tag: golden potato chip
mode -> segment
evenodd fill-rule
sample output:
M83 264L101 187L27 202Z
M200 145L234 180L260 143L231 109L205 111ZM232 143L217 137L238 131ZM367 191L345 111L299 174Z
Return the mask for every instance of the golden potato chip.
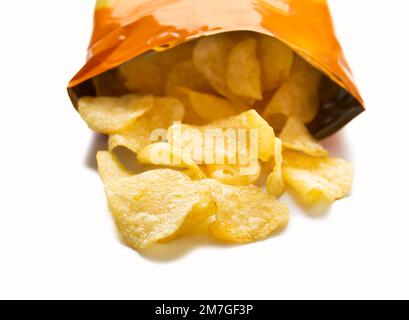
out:
M154 98L154 107L146 114L144 116L137 119L132 126L118 133L114 134L109 137L108 145L109 151L111 151L120 146L127 148L135 153L137 153L146 146L157 141L151 141L151 135L155 129L163 129L165 132L169 126L175 121L181 121L184 116L184 106L180 101L174 98Z
M261 172L261 165L257 160L255 167L251 169L250 165L242 166L239 164L233 165L225 164L221 165L215 164L206 166L208 177L228 185L244 186L252 184L256 182L260 176Z
M97 132L105 134L111 134L125 129L130 126L139 118L149 111L154 106L153 96L146 96L142 97L135 95L127 95L119 98L113 97L82 97L78 103L78 110L81 116L90 128L91 129Z
M287 80L285 80L274 95L264 112L263 117L268 121L273 114L281 114L287 117L287 118L294 117L304 123L308 123L314 119L318 112L319 106L319 89L322 75L319 71L301 58L297 56L294 61L290 76Z
M170 144L163 142L159 142L147 146L138 153L137 157L139 162L145 164L151 164L164 166L168 166L176 168L185 168L189 170L184 173L195 179L202 179L206 178L205 174L201 170L197 164L193 161L190 154L182 154L182 152L177 152L181 150L174 150Z
M233 96L227 85L225 78L229 54L234 44L233 40L226 34L221 34L209 37L205 37L199 40L193 52L193 60L196 67L204 76L218 93L229 98Z
M295 118L289 118L283 130L280 134L280 139L282 140L284 148L288 150L292 150L299 151L311 156L320 157L327 157L328 153L320 143L310 134L308 130L303 123Z
M204 184L199 181L195 184L199 193L201 198L200 202L195 205L192 210L187 216L182 226L172 235L160 241L160 243L167 243L181 236L190 232L195 231L196 227L204 223L209 223L209 218L215 215L217 209L216 204L212 197L211 198L210 187L206 184Z
M185 87L197 91L207 93L212 93L213 90L206 78L198 71L194 64L192 60L188 60L180 63L175 66L170 73L167 79L166 86L166 91L168 95L174 96L176 91L180 87Z
M249 110L238 115L216 121L204 126L196 126L182 125L179 129L181 134L177 135L176 127L170 127L168 131L168 142L173 145L178 145L182 148L190 150L193 154L192 157L196 163L213 164L226 164L218 162L212 163L203 160L208 155L212 155L212 159L219 159L222 154L226 159L230 159L240 157L249 162L258 158L263 161L268 161L274 153L274 148L275 136L274 131L262 117L254 110ZM244 143L240 143L240 134L239 130L244 130L245 135L245 139ZM215 138L213 143L209 144L206 140L206 134ZM220 135L224 139L221 146L218 144ZM246 165L245 160L239 163ZM257 154L251 154L257 150Z
M287 225L289 217L289 212L287 206L279 202L273 197L263 192L260 188L253 186L231 186L220 183L214 180L206 179L201 182L209 185L211 189L211 194L217 205L216 220L210 226L209 230L215 237L222 240L240 243L245 243L257 241L265 238L273 233L282 229Z
M178 97L182 95L187 98L188 104L186 107L187 111L190 108L202 119L207 122L215 121L218 120L236 115L238 113L231 103L227 100L218 97L214 95L204 93L196 92L187 88L179 88L178 93Z
M258 49L262 72L262 84L263 92L265 92L277 89L283 81L289 77L293 63L294 54L292 50L286 45L277 39L266 35L259 35L258 40Z
M261 70L260 63L257 56L257 40L253 38L248 38L243 40L234 46L231 51L228 60L227 67L226 80L229 88L235 95L252 98L258 100L262 100L261 75Z
M275 141L274 164L274 168L272 173L268 177L266 184L267 190L270 195L277 197L283 194L285 190L285 185L282 172L282 141L277 137Z
M122 178L131 176L132 175L121 163L115 155L107 151L99 151L96 156L97 160L99 174L104 183Z
M201 196L196 186L189 177L175 170L161 169L144 172L141 174L126 178L111 181L106 184L106 193L111 211L121 235L126 244L135 249L141 249L146 248L153 244L174 234L183 224L187 216L192 210L201 200Z
M286 184L292 188L303 202L310 204L317 204L323 202L327 202L331 203L338 199L347 196L351 188L353 179L353 169L350 163L342 159L332 158L326 158L312 157L298 152L290 151L284 152L283 174Z
M258 129L258 145L259 159L263 161L268 161L274 153L274 148L275 136L274 129L254 110L250 110L239 114L239 115L218 121L211 124L208 126L215 127L229 128L240 129Z

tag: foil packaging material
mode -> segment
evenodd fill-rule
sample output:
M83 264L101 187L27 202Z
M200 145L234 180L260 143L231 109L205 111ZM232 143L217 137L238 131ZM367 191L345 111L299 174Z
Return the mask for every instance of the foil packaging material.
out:
M97 0L94 21L94 29L87 55L87 61L83 68L73 77L68 86L68 93L75 107L79 98L85 95L95 95L95 89L91 79L149 51L163 51L196 38L231 31L252 31L276 37L290 47L302 57L326 75L327 79L321 89L321 102L319 114L308 126L317 139L322 139L336 132L364 110L364 104L353 78L352 74L335 34L329 9L326 0Z

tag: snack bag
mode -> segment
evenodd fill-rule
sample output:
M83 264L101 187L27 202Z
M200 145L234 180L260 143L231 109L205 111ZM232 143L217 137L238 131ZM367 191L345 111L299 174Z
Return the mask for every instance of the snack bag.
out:
M86 64L69 83L68 91L72 102L91 130L109 136L107 150L97 153L98 170L104 184L110 210L125 243L138 251L157 243L164 243L204 226L213 237L222 241L245 243L262 240L284 229L289 221L289 208L277 199L287 190L298 201L307 206L330 204L349 195L353 179L352 165L343 159L332 158L319 141L337 131L364 110L363 101L352 79L351 72L335 36L326 0L99 0L96 5L94 30ZM126 148L139 170L125 166L117 151Z

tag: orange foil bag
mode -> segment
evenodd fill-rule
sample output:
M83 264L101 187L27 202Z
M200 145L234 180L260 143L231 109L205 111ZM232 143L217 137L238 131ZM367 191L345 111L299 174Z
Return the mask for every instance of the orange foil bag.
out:
M326 0L97 0L94 23L94 30L88 52L86 64L69 83L68 92L75 107L79 98L85 95L96 95L92 78L107 72L128 61L149 51L162 51L200 37L231 31L252 31L276 37L290 47L302 57L326 75L329 85L322 88L320 111L318 115L308 126L316 138L322 139L337 131L364 110L363 101L353 80L351 72L335 35L330 13Z

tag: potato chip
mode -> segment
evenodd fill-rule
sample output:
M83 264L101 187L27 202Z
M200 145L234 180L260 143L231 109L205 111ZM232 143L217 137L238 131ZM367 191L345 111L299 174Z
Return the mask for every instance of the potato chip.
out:
M180 63L185 62L189 60L191 61L193 57L193 51L197 41L195 40L191 41L171 47L163 51L159 51L158 54L159 64L161 65L164 75L167 75L174 67Z
M194 64L192 60L188 60L180 63L174 66L167 79L166 86L166 91L168 95L175 96L176 91L180 87L185 87L195 91L206 93L212 93L213 90L206 78L198 71Z
M184 173L188 175L194 179L202 179L206 178L205 174L201 170L197 164L192 159L190 154L182 154L182 152L177 152L180 150L174 150L170 144L162 142L158 142L147 146L139 152L137 157L139 162L145 164L151 164L163 166L168 166L176 168L185 168L189 170L184 172Z
M99 174L104 183L115 180L130 176L132 175L121 163L115 155L107 151L99 151L96 156L97 160Z
M182 148L189 150L193 153L192 157L197 163L212 164L224 164L219 162L212 163L204 161L206 156L212 154L213 159L219 159L221 154L228 160L242 158L243 160L239 162L244 165L258 158L263 161L268 161L274 153L274 148L275 136L274 131L262 117L255 110L250 110L235 116L216 121L204 126L195 126L183 125L179 128L180 134L176 134L176 127L170 127L168 131L168 142L173 145L178 145ZM238 130L244 130L246 141L239 143L240 133ZM213 143L209 144L206 140L206 135L214 137ZM221 146L218 144L220 135L224 140ZM254 156L254 151L259 151ZM253 146L254 142L256 142L257 146Z
M331 203L338 199L347 196L351 188L353 179L353 170L351 164L343 159L331 158L326 158L312 157L298 152L290 151L285 151L284 156L283 173L286 184L291 187L303 202L307 204L318 204L322 202L327 202Z
M216 220L209 227L210 232L218 239L239 243L245 243L257 241L265 238L269 236L273 233L282 229L287 225L289 217L289 212L287 206L279 202L273 197L263 192L260 188L253 186L231 186L220 183L214 180L206 179L201 182L209 185L211 189L211 194L217 205Z
M167 243L174 240L180 236L189 233L193 231L198 231L195 228L205 223L209 223L209 219L216 214L217 207L215 202L211 196L210 187L206 184L204 184L199 181L195 184L199 193L201 198L200 202L195 205L192 210L187 216L182 226L172 235L160 241L160 243Z
M180 101L174 98L154 98L154 107L146 114L144 116L137 119L132 126L121 132L114 134L109 137L108 145L109 151L111 151L120 146L127 148L135 153L137 153L146 146L157 141L151 141L151 134L156 129L161 129L166 130L175 121L181 121L184 116L184 106Z
M152 51L134 59L124 64L119 67L119 72L125 83L126 88L130 91L145 94L153 94L159 96L165 94L166 81L166 77L174 66L182 61L191 60L194 46L194 42L188 42L188 43L163 51Z
M133 124L136 120L153 108L154 102L153 96L146 96L142 97L135 95L127 95L119 98L111 97L84 97L79 100L78 105L78 111L84 120L91 129L99 133L108 134L112 134L127 128Z
M225 78L227 67L227 62L230 51L235 44L228 34L221 34L210 37L205 37L199 40L193 52L193 60L196 67L204 76L218 93L228 98L233 96L227 85Z
M244 166L238 164L234 165L226 164L221 165L219 164L207 165L206 169L208 177L218 181L222 183L230 185L243 186L249 185L255 183L259 178L261 174L261 164L257 161L253 167L250 166L254 164L248 164Z
M258 40L258 49L262 72L262 84L263 92L266 92L277 89L283 81L289 77L293 63L294 55L292 50L286 45L277 39L266 35L259 35Z
M274 148L275 136L274 129L254 110L250 110L240 114L236 116L221 120L213 123L208 126L214 127L248 129L258 129L258 145L259 159L263 161L268 161L274 153Z
M233 47L228 58L226 80L229 88L235 95L253 98L257 100L262 100L261 75L261 70L260 63L257 56L257 40L253 38L248 38L241 41Z
M283 130L280 134L280 139L282 140L284 148L288 150L292 150L299 151L311 156L320 157L327 157L328 153L320 143L310 134L308 130L303 123L295 118L289 118Z
M162 72L163 72L161 64L159 62L159 54L155 52L151 52L136 58L120 66L119 69L120 76L124 79L124 83L127 89L134 93L161 95L165 92L165 79Z
M268 177L266 184L267 190L269 194L275 197L281 196L285 190L285 183L283 178L282 169L282 141L277 137L275 141L274 164L274 168L272 173Z
M135 249L141 249L146 248L157 242L174 234L183 224L187 216L192 210L201 200L201 196L196 186L189 177L175 170L161 169L144 172L141 174L126 178L111 181L106 184L106 193L111 211L121 235L126 244Z
M179 88L177 97L183 96L187 99L182 99L182 101L186 100L187 104L186 109L188 110L192 109L200 118L207 122L214 121L233 116L239 113L234 107L230 101L220 98L214 95L204 93L196 92L187 88Z
M304 123L308 123L312 121L318 113L319 105L319 89L322 75L319 71L301 58L297 56L294 61L290 76L279 88L266 108L263 114L264 118L269 121L271 116L275 114L281 114L287 117L287 118L294 117Z

